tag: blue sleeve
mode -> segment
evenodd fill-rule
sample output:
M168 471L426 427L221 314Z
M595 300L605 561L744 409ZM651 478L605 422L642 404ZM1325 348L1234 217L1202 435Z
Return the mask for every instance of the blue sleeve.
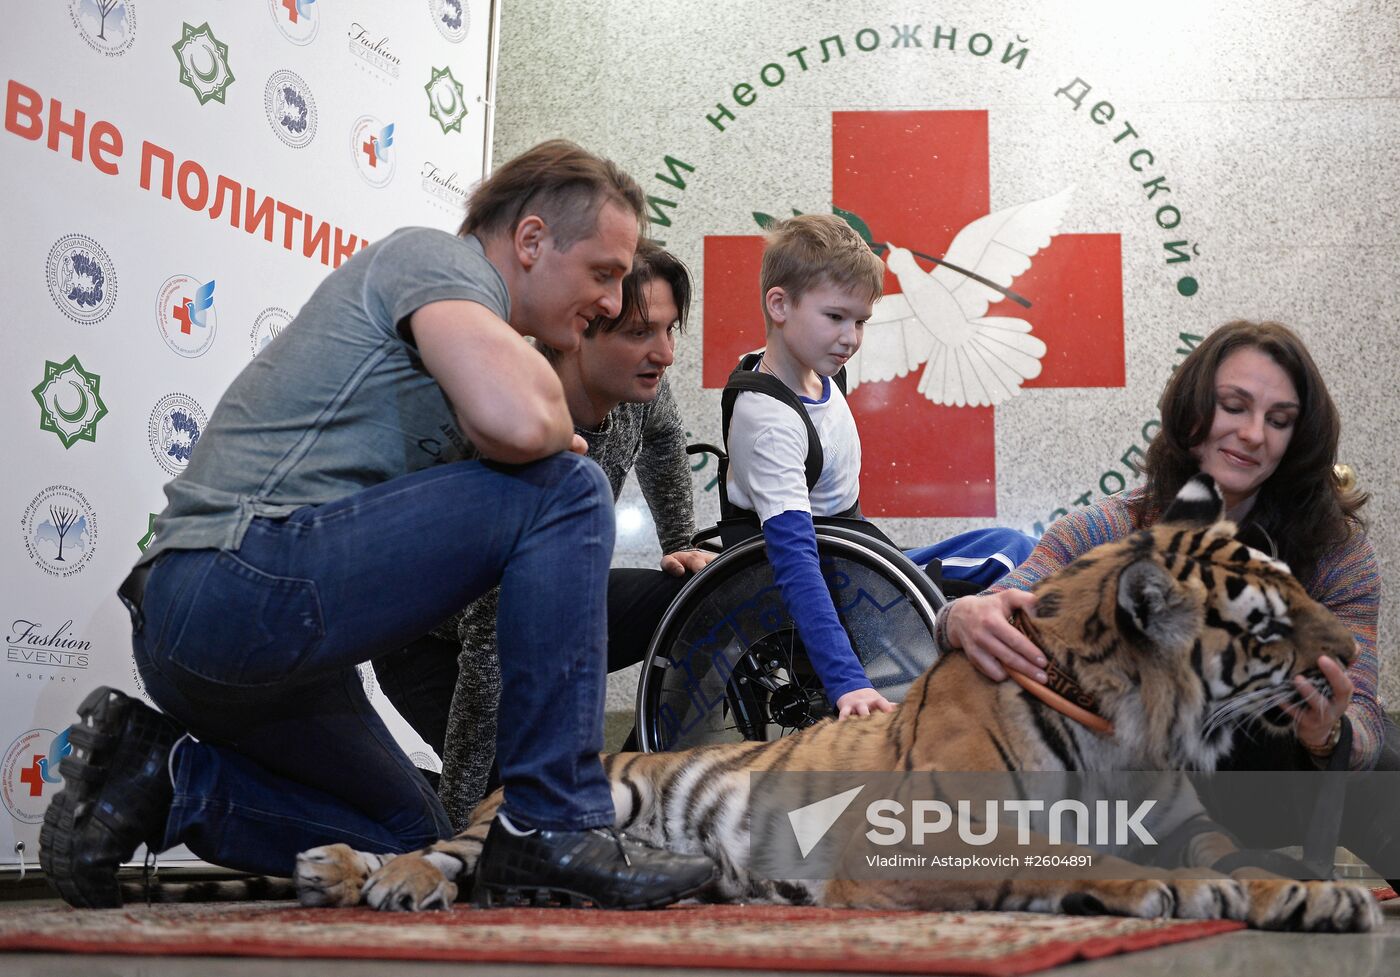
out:
M822 683L828 699L833 703L848 691L872 687L850 643L849 638L838 617L820 569L814 526L810 512L787 510L768 519L762 526L769 561L786 608L793 619L811 662Z

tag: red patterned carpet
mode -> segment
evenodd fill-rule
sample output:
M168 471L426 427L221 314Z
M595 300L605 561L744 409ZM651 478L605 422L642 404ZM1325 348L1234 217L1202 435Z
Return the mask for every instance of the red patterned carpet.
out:
M1241 929L1233 922L1153 921L1107 917L1072 917L1015 913L913 913L760 906L683 906L661 911L632 913L552 909L478 910L467 908L413 915L383 914L364 909L326 910L266 903L133 906L118 910L78 911L59 906L0 910L0 950L33 950L108 954L350 958L560 964L1002 975L1026 974L1072 961L1119 954Z

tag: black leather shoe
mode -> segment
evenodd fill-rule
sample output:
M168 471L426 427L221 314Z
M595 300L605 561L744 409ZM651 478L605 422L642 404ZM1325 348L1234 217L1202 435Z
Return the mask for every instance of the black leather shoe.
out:
M157 851L163 839L172 796L167 766L171 749L183 732L172 720L135 699L108 687L99 687L78 706L80 721L69 728L69 740L73 751L59 763L65 786L48 805L41 830L39 860L44 871L67 904L82 908L108 908L122 905L116 874L142 842Z
M579 906L590 904L603 909L657 909L705 889L714 876L714 864L707 856L677 854L631 839L611 829L602 828L579 831L536 830L523 836L511 833L498 819L491 826L476 869L473 899L477 905L489 907L495 905Z

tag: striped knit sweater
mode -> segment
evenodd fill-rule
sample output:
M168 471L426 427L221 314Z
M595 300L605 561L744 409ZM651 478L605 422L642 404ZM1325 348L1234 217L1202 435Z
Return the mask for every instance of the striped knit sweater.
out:
M1384 714L1377 697L1378 681L1377 632L1379 609L1379 570L1374 551L1365 534L1358 529L1346 543L1324 554L1310 579L1302 581L1309 595L1329 608L1354 634L1359 654L1348 670L1355 689L1347 714L1354 729L1350 768L1362 770L1373 768L1382 744ZM1123 537L1143 526L1134 521L1132 503L1146 492L1141 487L1125 495L1107 497L1089 507L1077 509L1053 523L1025 562L991 588L989 592L1010 588L1028 590L1035 583L1062 568L1093 547Z

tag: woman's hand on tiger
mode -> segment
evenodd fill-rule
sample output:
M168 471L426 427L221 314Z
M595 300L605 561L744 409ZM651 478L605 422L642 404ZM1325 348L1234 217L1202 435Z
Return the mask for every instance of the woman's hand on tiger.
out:
M1028 613L1034 608L1036 600L1032 593L1015 589L1008 589L992 594L958 598L949 606L946 631L951 644L962 651L979 671L994 681L1006 680L1008 669L1022 673L1041 683L1046 682L1045 656L1036 645L1010 623L1013 612L1020 610Z
M838 710L838 720L853 716L869 716L875 711L894 712L897 707L873 688L864 688L850 691L839 697L836 703Z
M1304 701L1304 705L1287 705L1283 708L1295 721L1295 736L1303 746L1313 752L1323 749L1331 736L1333 728L1348 708L1354 689L1353 683L1343 667L1335 659L1324 655L1318 659L1318 667L1332 689L1330 697L1320 692L1312 682L1301 676L1294 676L1294 684Z

